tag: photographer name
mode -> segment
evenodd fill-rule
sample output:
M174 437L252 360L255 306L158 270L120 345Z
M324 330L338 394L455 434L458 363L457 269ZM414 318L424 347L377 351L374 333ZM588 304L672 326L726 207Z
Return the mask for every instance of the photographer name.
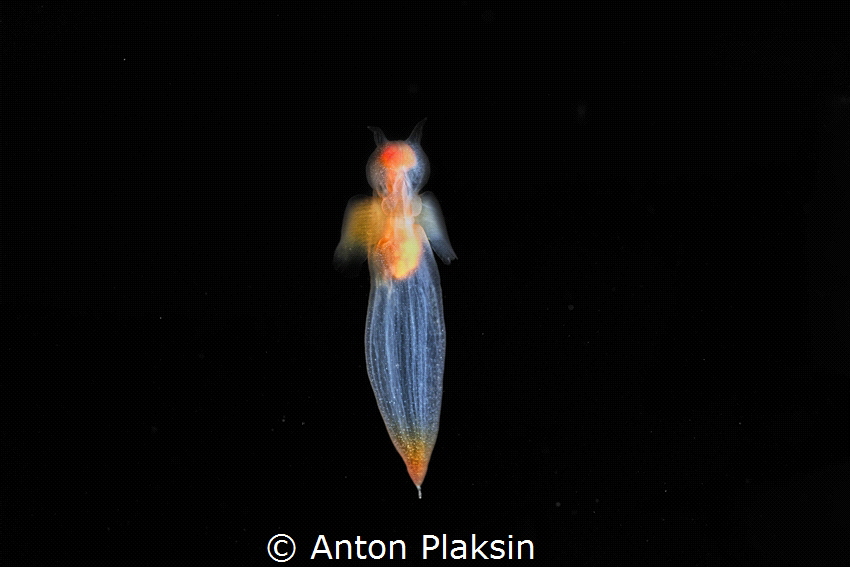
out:
M507 539L480 539L478 535L473 533L466 539L448 539L447 534L422 536L421 555L422 559L534 559L534 544L530 539L514 540L512 535L508 535ZM310 559L320 558L335 559L407 559L408 546L404 540L399 539L386 542L382 540L364 540L357 536L353 541L345 539L328 541L324 534L317 537Z

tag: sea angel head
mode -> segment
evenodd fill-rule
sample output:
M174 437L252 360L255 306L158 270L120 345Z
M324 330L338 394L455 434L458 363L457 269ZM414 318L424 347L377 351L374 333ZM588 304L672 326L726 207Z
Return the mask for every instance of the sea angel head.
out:
M368 127L373 131L376 146L367 163L366 172L369 184L378 195L384 198L404 192L406 197L411 197L419 192L427 182L430 170L429 161L420 144L425 118L414 127L407 140L388 141L382 130L376 127Z

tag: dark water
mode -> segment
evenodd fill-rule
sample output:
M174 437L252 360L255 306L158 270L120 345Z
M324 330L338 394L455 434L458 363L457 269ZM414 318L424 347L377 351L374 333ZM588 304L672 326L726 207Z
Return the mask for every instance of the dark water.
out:
M160 12L141 7L101 9L9 4L3 7L2 372L3 558L7 565L102 564L200 563L269 564L266 543L278 532L293 537L297 559L308 558L318 540L405 540L408 559L421 557L423 536L462 540L533 541L535 557L588 565L672 561L699 565L847 563L848 436L846 374L847 316L846 241L848 126L848 45L836 23L802 14L707 14L699 18L662 14L552 14L542 7L495 9L473 4L392 9L242 8ZM422 142L458 261L440 267L447 332L445 386L440 433L420 499L385 431L366 374L362 342L369 278L344 279L330 265L347 199L369 191L363 169L374 144L368 125L401 139L427 115Z

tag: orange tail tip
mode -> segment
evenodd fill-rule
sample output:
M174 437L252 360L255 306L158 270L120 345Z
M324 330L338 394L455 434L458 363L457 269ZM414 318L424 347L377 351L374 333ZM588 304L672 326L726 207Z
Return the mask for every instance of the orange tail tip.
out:
M417 488L419 493L419 497L421 500L421 486L427 473L428 465L428 460L424 459L420 456L409 458L404 458L408 471L410 477Z
M411 478L415 485L420 486L423 482L427 472L427 463L419 462L412 462L407 464L408 471Z

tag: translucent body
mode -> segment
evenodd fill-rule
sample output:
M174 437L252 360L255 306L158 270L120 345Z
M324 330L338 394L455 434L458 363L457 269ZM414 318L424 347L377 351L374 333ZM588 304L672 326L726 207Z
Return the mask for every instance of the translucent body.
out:
M432 193L418 193L428 180L429 163L419 143L424 123L423 119L405 141L388 141L380 129L372 128L377 146L366 165L367 177L374 192L372 197L358 196L351 199L346 210L340 242L334 256L335 266L354 272L364 259L368 259L371 283L365 338L367 370L378 405L393 443L405 462L412 480L420 491L437 436L441 403L446 339L438 271L431 249L447 264L456 257L447 237L439 205Z

